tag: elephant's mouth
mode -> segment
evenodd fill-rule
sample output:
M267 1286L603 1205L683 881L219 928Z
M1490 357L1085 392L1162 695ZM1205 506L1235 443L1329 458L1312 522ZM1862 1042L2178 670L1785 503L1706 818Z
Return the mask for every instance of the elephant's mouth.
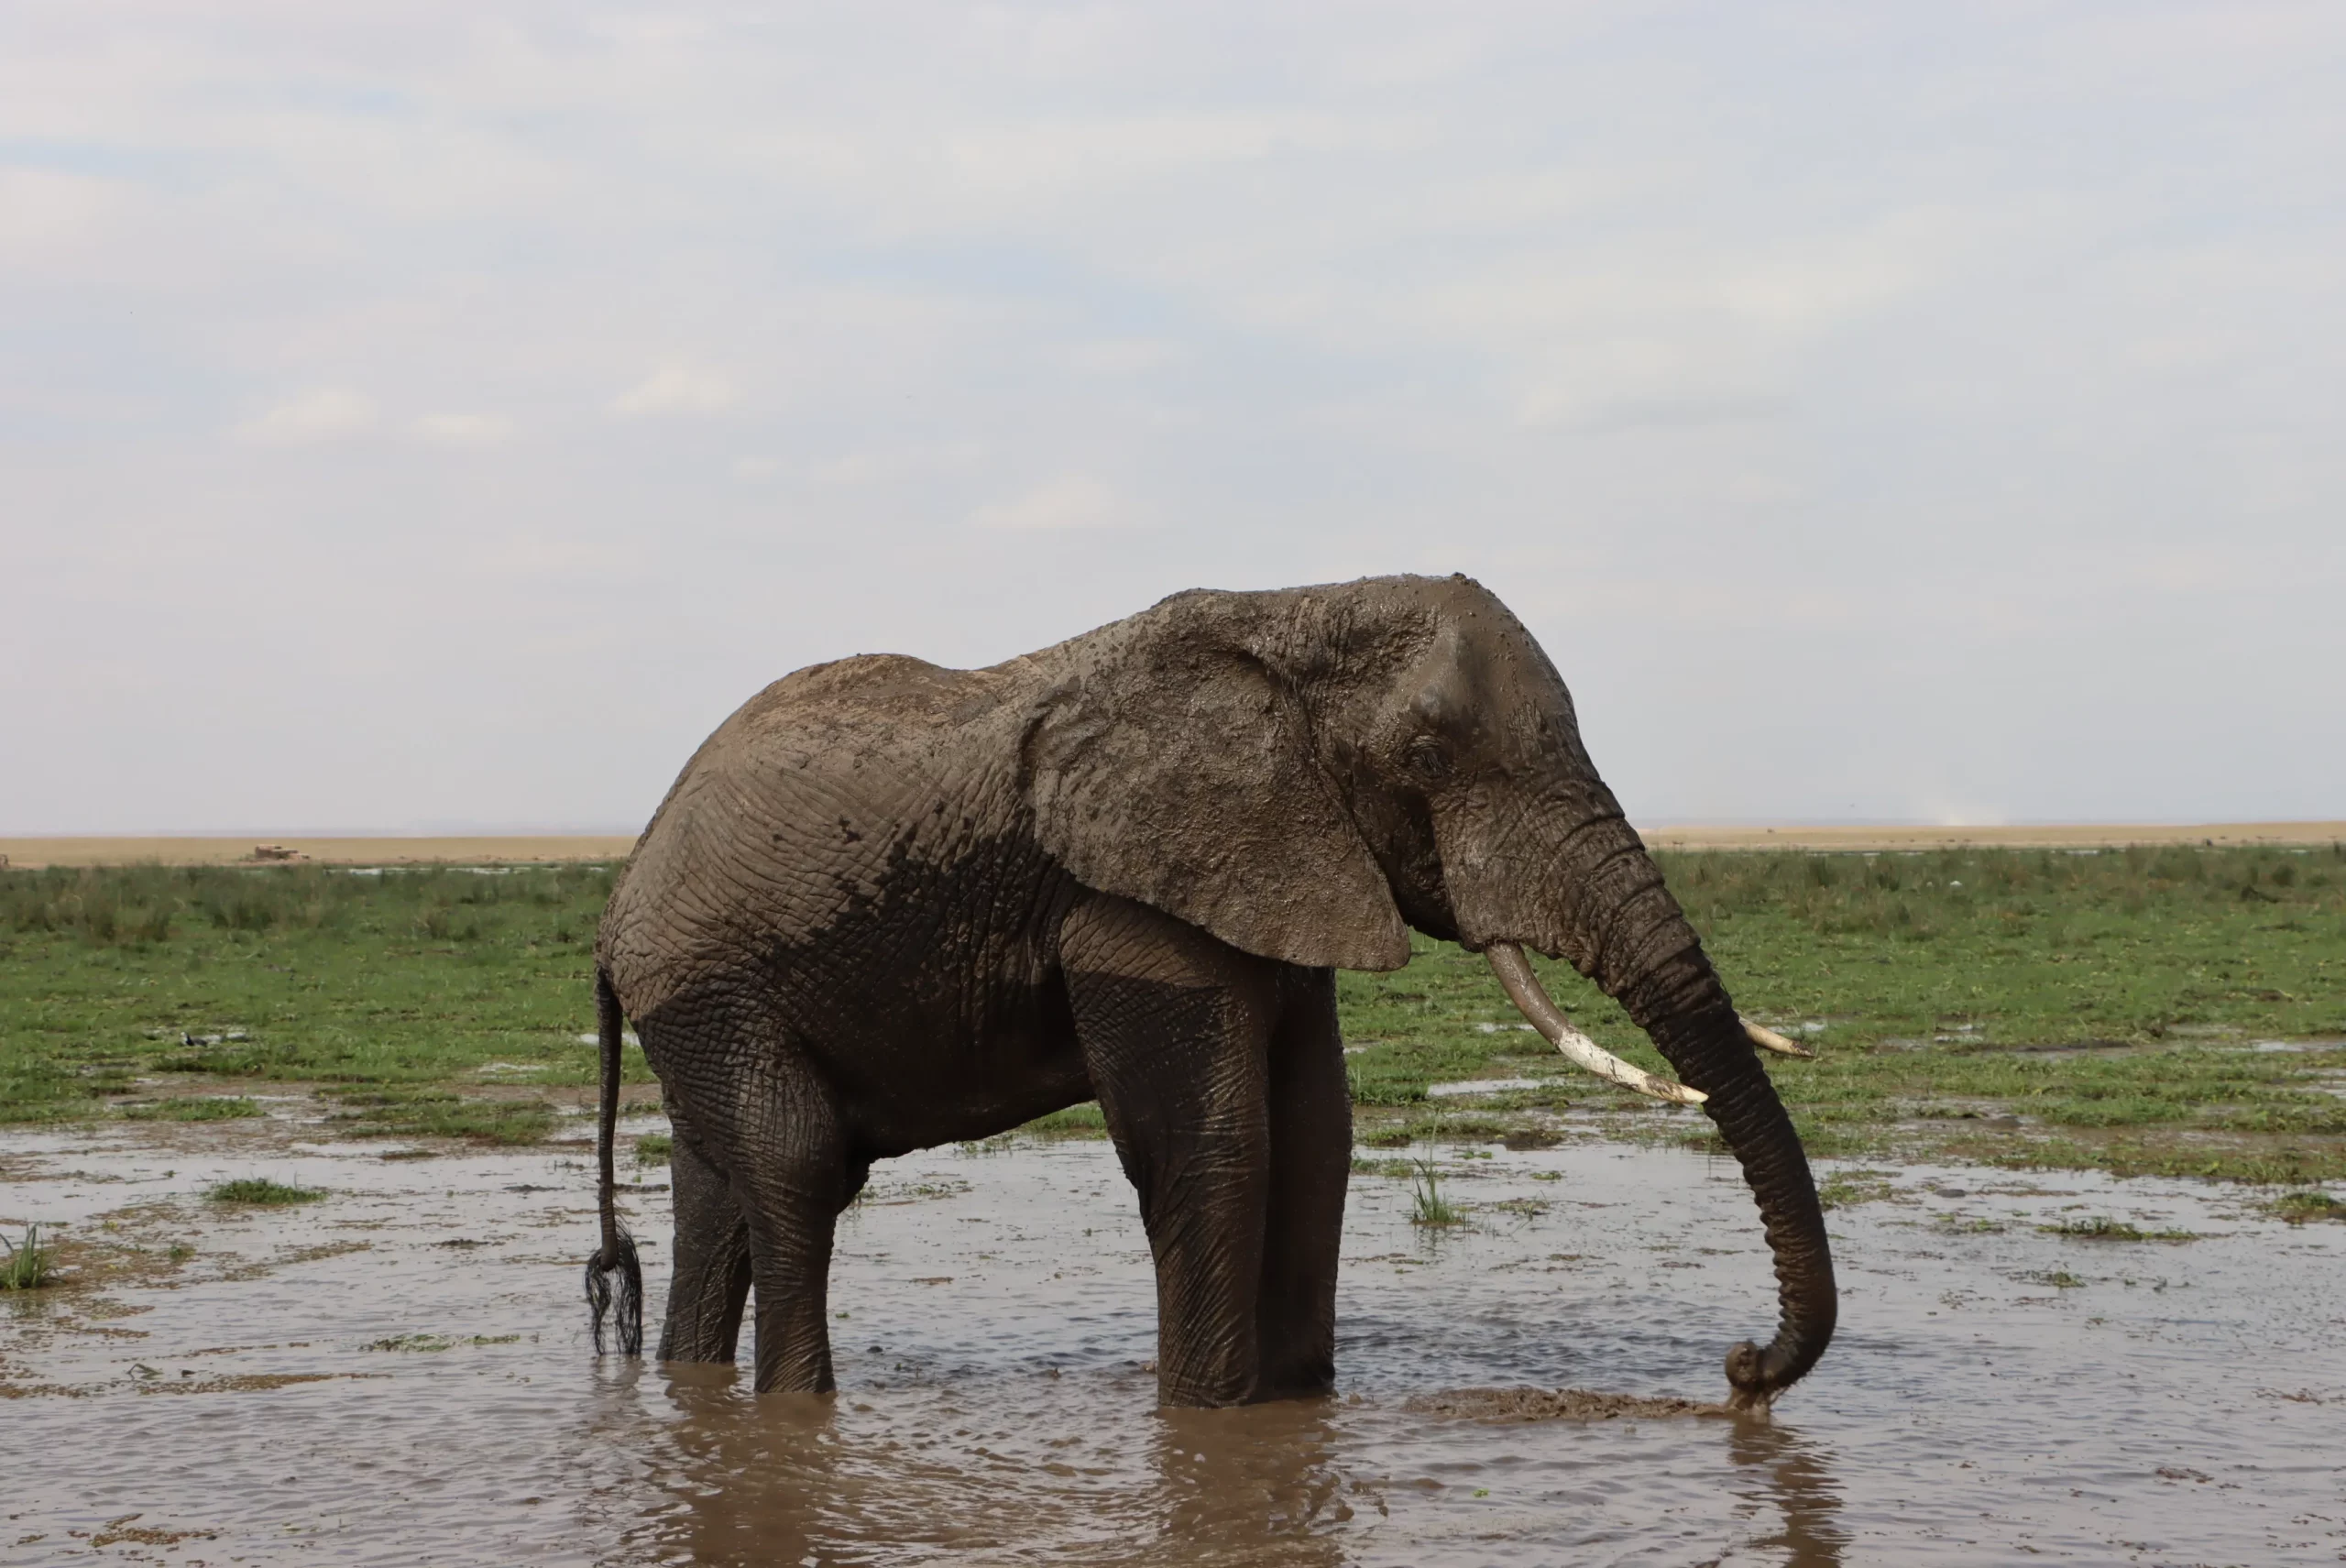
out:
M1520 945L1508 940L1488 944L1485 957L1514 1005L1570 1062L1601 1078L1667 1102L1693 1105L1704 1104L1709 1097L1703 1091L1643 1070L1606 1050L1570 1022L1546 992ZM1812 1058L1814 1053L1780 1034L1738 1017L1746 1036L1756 1047L1796 1058Z

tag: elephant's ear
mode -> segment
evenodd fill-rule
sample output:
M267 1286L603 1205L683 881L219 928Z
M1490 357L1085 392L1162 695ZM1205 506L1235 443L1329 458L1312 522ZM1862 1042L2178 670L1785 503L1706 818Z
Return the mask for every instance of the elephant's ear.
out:
M1087 886L1148 904L1252 954L1302 965L1388 971L1409 961L1408 932L1381 871L1313 753L1302 707L1259 660L1227 643L1141 625L1180 602L1095 634L1037 707L1026 733L1025 770L1042 845Z

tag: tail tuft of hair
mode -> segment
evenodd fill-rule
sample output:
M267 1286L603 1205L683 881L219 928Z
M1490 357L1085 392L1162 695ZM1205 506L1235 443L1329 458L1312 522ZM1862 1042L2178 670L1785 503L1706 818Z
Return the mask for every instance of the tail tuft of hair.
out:
M598 966L595 978L600 1073L600 1089L597 1133L597 1202L601 1244L586 1266L585 1289L590 1309L593 1345L597 1356L606 1353L605 1324L615 1310L619 1354L631 1358L641 1355L642 1332L641 1273L635 1243L618 1218L614 1150L620 1087L624 1017L608 972Z
M614 1315L619 1354L629 1358L641 1356L642 1341L642 1288L641 1266L632 1237L622 1227L617 1231L613 1245L598 1250L586 1266L585 1288L591 1313L591 1329L595 1354L607 1354L606 1321Z

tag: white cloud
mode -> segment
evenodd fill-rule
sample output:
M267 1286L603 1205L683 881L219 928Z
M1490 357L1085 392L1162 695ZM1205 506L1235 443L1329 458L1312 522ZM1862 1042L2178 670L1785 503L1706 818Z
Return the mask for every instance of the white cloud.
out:
M420 438L431 444L461 447L484 447L502 444L513 434L512 422L499 415L445 413L423 416L415 422L414 432Z
M814 463L806 469L806 477L822 485L836 487L862 487L897 484L940 473L965 470L983 457L988 450L986 443L966 440L850 452Z
M729 377L707 367L674 361L664 364L610 404L613 412L631 416L711 413L731 407L735 400L735 389Z
M521 537L497 542L469 552L468 560L475 570L485 574L524 577L580 576L620 577L628 574L638 563L641 552L631 545L602 542Z
M1128 521L1126 510L1116 493L1104 484L1083 475L1069 475L1055 478L1010 499L981 507L971 516L971 521L982 527L1041 531L1120 527Z
M247 442L272 445L299 445L336 441L363 432L375 425L378 411L370 399L350 389L328 387L312 389L279 404L237 427L236 433Z
M1191 358L1189 347L1175 339L1148 337L1095 339L1079 344L1068 350L1068 362L1078 370L1109 376L1126 375L1167 367Z
M15 260L29 258L34 252L67 250L91 238L104 215L115 203L117 193L99 180L19 168L0 168L0 256Z
M1007 192L1050 191L1083 184L1110 183L1196 170L1260 161L1282 155L1398 150L1429 139L1426 123L1363 118L1312 112L1162 115L1119 115L1042 124L994 125L954 132L946 142L947 163L969 186Z

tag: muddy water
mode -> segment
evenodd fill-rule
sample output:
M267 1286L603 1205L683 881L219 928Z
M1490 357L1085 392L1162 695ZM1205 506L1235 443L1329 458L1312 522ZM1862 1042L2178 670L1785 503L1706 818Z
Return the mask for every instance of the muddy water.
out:
M732 1372L594 1361L584 1340L577 1264L593 1239L584 1149L384 1161L377 1146L312 1145L281 1121L0 1141L0 1222L64 1223L83 1283L0 1306L1 1561L499 1563L2339 1563L2346 1533L2346 1225L2288 1227L2257 1216L2240 1194L2184 1184L1902 1168L1832 1217L1846 1294L1842 1334L1822 1367L1764 1424L1629 1402L1551 1420L1504 1421L1455 1389L1523 1386L1712 1400L1726 1345L1767 1323L1770 1288L1751 1206L1730 1165L1596 1143L1442 1160L1472 1223L1446 1233L1411 1226L1405 1181L1355 1179L1342 1297L1341 1391L1333 1400L1219 1413L1153 1410L1153 1302L1144 1242L1111 1151L1098 1143L931 1152L886 1166L842 1227L833 1288L839 1398L752 1398ZM224 1212L198 1196L222 1177L255 1175L330 1190L301 1209ZM655 1311L665 1270L665 1191L630 1192ZM2045 1234L2036 1227L2100 1215L2201 1239L2124 1244Z

